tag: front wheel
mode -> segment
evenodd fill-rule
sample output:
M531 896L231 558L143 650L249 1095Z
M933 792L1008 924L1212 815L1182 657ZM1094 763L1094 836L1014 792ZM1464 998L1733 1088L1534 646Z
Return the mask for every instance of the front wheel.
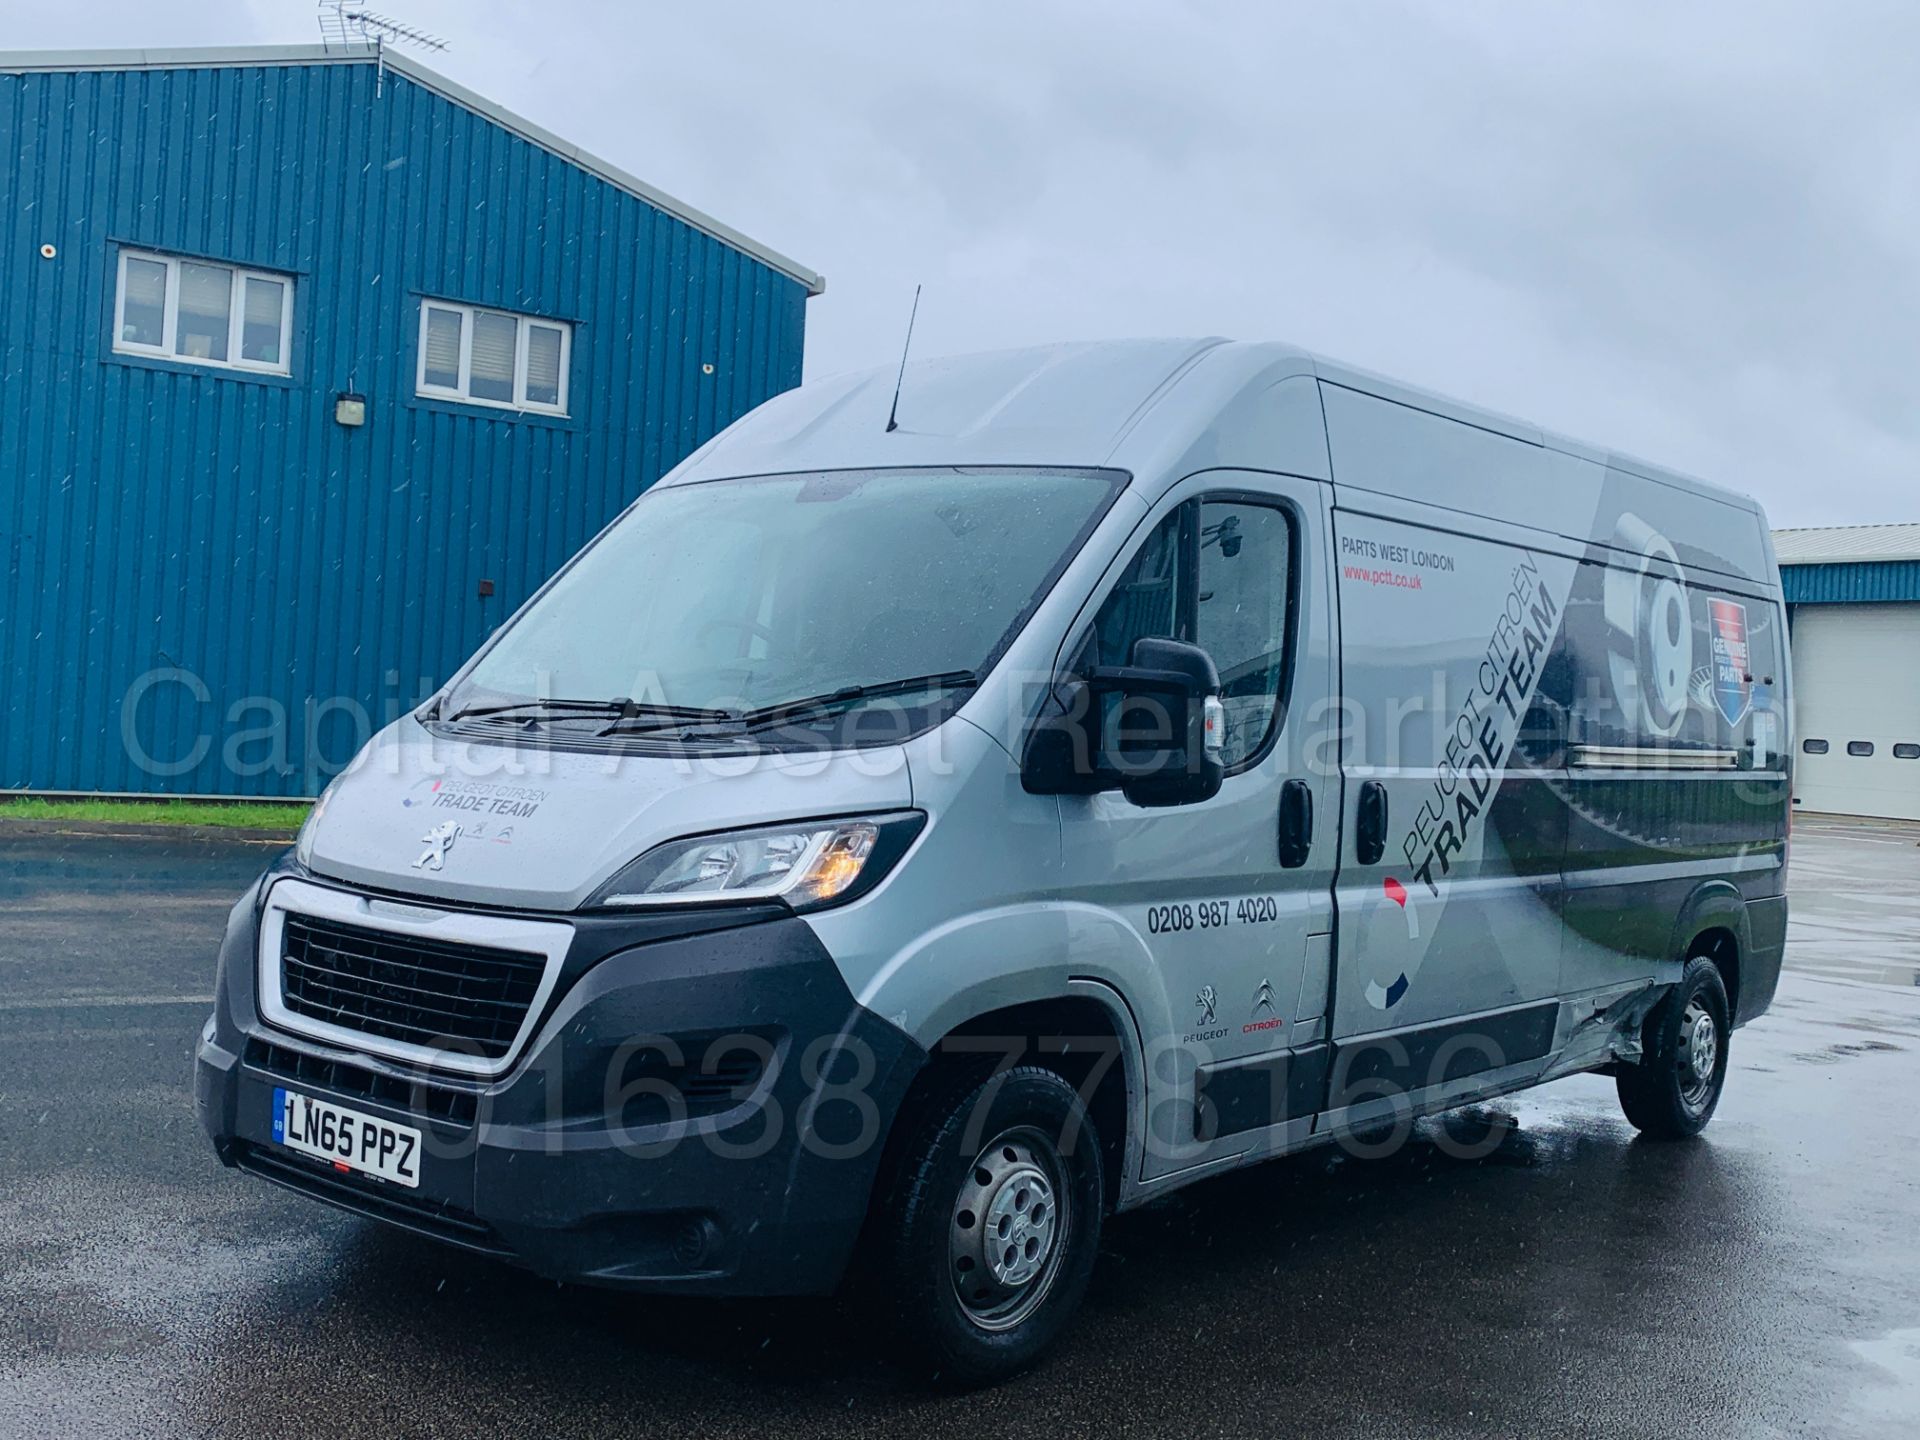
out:
M1648 1017L1643 1030L1643 1059L1639 1064L1621 1067L1616 1076L1617 1093L1629 1123L1653 1139L1685 1139L1698 1135L1712 1118L1723 1091L1729 1059L1730 1008L1724 982L1717 967L1708 958L1690 958L1679 983Z
M1048 1070L1024 1066L995 1077L956 1082L919 1107L877 1220L880 1269L910 1362L944 1384L973 1385L1001 1379L1032 1363L1062 1332L1084 1295L1098 1249L1104 1194L1099 1138L1078 1094L1062 1077Z

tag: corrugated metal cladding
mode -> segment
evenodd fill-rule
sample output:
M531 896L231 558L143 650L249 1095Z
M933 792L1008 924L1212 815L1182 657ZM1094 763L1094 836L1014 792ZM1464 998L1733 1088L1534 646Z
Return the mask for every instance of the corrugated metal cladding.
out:
M1920 601L1920 561L1888 561L1780 566L1783 596L1788 604L1883 603Z
M280 796L310 794L353 752L362 717L379 726L445 676L535 587L640 490L735 416L800 381L806 288L800 283L404 76L365 62L0 74L0 227L0 788ZM264 379L111 353L116 251L123 245L215 258L295 276L291 377ZM416 399L415 350L423 294L574 321L568 419ZM368 397L368 424L356 430L334 423L334 394L351 389Z

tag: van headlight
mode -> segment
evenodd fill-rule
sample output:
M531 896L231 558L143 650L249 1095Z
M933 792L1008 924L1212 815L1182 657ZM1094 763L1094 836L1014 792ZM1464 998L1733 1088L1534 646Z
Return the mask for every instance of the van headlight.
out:
M781 899L798 912L850 900L874 887L907 850L927 818L920 812L897 812L884 815L784 824L673 841L655 847L616 873L588 902L589 908L632 908L682 904Z
M330 800L338 787L345 772L337 776L325 787L303 823L297 835L294 850L296 863L303 869L311 868L311 858L315 835Z

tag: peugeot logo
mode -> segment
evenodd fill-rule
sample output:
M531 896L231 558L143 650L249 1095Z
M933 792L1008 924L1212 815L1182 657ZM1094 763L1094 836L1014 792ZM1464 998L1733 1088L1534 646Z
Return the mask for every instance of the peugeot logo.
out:
M1215 1021L1217 995L1213 986L1205 984L1195 996L1195 1003L1200 1013L1198 1022L1201 1026L1211 1024Z
M461 833L461 826L455 822L447 821L435 827L422 836L422 841L427 847L413 863L413 868L439 871L443 869L446 853L453 845Z

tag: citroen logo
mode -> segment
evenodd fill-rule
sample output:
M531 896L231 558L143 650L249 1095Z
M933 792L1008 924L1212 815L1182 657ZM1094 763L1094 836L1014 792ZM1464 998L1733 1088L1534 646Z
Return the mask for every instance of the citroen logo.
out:
M461 833L461 827L455 822L447 821L431 829L422 837L422 841L427 847L412 864L413 868L439 871L443 869L447 851L451 848Z
M1251 1015L1257 1017L1264 1011L1269 1014L1276 1013L1273 989L1270 980L1263 979L1257 989Z

